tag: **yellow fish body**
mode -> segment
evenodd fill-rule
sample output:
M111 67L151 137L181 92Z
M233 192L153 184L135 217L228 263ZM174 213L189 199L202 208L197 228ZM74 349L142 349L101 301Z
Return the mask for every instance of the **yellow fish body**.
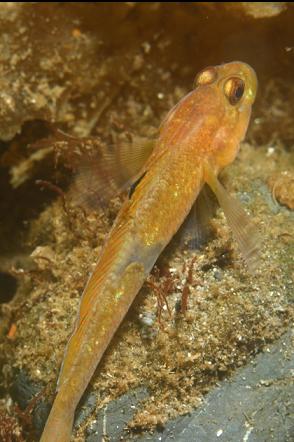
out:
M152 153L140 169L109 235L96 268L90 278L83 295L74 331L67 345L58 383L57 394L41 438L42 442L63 442L70 441L75 409L109 343L161 252L169 242L184 221L205 183L214 191L225 213L248 264L256 248L253 238L251 226L246 215L235 201L226 192L217 179L219 172L234 160L246 132L257 87L256 75L251 67L241 61L206 68L196 76L194 89L179 102L169 113L161 125L159 135Z

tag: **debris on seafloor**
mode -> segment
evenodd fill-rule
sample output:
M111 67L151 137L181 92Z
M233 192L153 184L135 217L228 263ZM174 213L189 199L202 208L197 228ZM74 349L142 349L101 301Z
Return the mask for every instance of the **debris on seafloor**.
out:
M247 139L236 162L222 177L228 189L237 195L260 228L263 240L260 270L254 278L246 273L221 212L217 212L212 224L213 232L208 243L194 254L189 248L172 246L162 255L152 276L152 286L145 285L106 354L90 386L91 404L86 406L73 440L82 441L101 408L116 398L142 387L147 391L129 418L127 438L131 439L135 432L162 427L169 419L189 412L200 403L207 392L282 334L293 320L293 271L292 200L290 191L293 175L291 164L294 143L293 32L293 6L284 2L259 5L258 20L248 13L254 2L235 6L228 3L178 5L122 3L118 5L72 4L2 4L0 12L0 20L3 31L1 38L1 112L0 131L1 193L0 282L0 354L0 423L2 440L36 441L46 419L66 341L70 335L84 285L99 256L105 238L121 205L121 198L114 198L108 207L86 212L67 203L70 166L76 169L81 153L78 148L72 153L72 143L62 137L55 145L41 144L40 139L56 134L43 120L58 121L58 127L75 137L94 137L106 146L129 140L134 135L154 137L154 130L167 112L190 88L194 74L205 66L241 58L254 66L260 80L259 93ZM60 195L58 186L63 188L66 205ZM31 399L38 391L40 395L33 404ZM27 388L26 402L20 402ZM13 281L8 288L6 275ZM193 268L193 278L189 277L189 268ZM12 290L11 301L5 295Z
M284 205L293 211L294 207L294 171L292 172L284 171L278 175L271 176L268 180L268 184L271 189L274 201L278 202L280 204Z

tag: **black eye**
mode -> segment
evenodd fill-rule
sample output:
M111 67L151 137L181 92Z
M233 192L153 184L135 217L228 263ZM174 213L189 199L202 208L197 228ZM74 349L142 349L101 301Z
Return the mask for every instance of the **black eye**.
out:
M231 77L231 78L227 80L224 86L224 92L229 101L231 105L234 105L238 103L242 97L244 93L245 88L245 84L244 81L239 78L235 77Z

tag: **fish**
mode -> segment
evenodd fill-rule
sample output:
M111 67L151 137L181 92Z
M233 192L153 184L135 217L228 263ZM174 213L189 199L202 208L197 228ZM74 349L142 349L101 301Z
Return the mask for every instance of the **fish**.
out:
M103 172L91 182L98 201L102 190L128 188L129 191L107 238L96 267L89 279L81 299L78 316L66 348L58 380L55 399L41 438L41 442L65 442L70 440L71 436L75 410L106 349L159 256L174 236L193 209L204 188L208 185L216 197L223 211L244 259L249 268L255 268L259 245L257 229L238 201L228 193L218 178L219 173L236 159L240 144L245 136L257 90L257 77L252 67L245 63L237 61L205 68L197 74L192 90L171 109L160 125L156 139L146 143L142 142L134 143L131 154L128 149L122 148L117 152L101 155L96 165ZM77 179L80 188L85 184L87 175L83 171ZM108 186L103 183L109 179Z

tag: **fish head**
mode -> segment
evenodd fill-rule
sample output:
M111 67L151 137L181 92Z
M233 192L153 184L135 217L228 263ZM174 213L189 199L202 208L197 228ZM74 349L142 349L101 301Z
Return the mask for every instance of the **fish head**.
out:
M242 62L232 62L216 66L211 66L204 69L198 73L194 81L194 88L208 86L215 89L217 94L220 92L223 97L225 107L227 107L229 112L243 112L247 107L251 107L255 100L257 89L257 78L254 69L246 63Z
M252 106L255 100L257 89L257 78L254 69L245 63L237 61L216 66L211 66L206 68L197 74L194 83L194 90L203 96L208 96L211 102L214 102L213 114L218 119L218 127L213 137L211 148L216 171L218 171L232 162L235 158L239 149L239 143L244 139L250 119Z

